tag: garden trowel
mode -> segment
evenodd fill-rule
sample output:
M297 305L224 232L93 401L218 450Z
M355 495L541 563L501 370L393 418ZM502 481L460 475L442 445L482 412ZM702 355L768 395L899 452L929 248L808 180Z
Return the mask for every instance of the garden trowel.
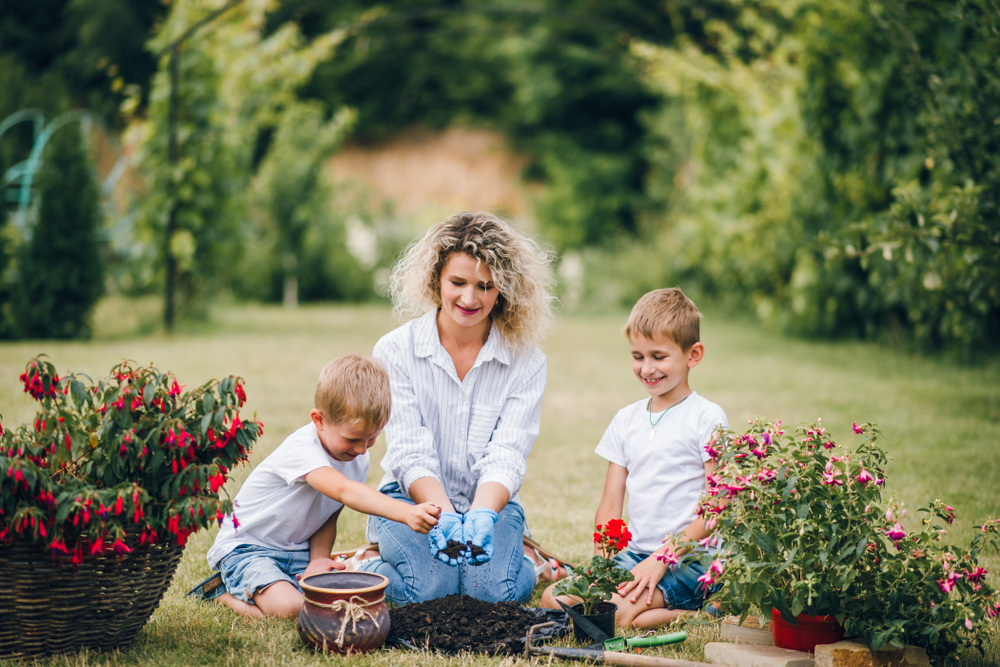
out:
M599 643L586 647L590 650L599 650L615 652L621 652L631 648L638 648L660 646L684 641L687 637L686 632L679 632L655 636L627 638L623 637L610 638L606 633L595 625L582 614L561 601L557 600L560 605L578 625Z
M528 631L525 643L524 655L527 660L533 655L566 660L591 662L596 664L619 665L627 667L721 667L718 665L677 659L622 653L600 649L579 648L543 647L533 646L533 638L535 631L544 627L554 625L552 621L532 626Z

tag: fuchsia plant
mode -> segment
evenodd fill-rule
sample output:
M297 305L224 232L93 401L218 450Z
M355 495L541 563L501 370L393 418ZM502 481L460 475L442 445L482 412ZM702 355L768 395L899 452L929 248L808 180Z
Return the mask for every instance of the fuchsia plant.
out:
M190 534L230 512L232 503L217 496L233 467L244 461L263 428L257 420L242 421L239 410L247 400L242 380L234 377L208 383L187 393L171 374L124 363L114 368L110 377L94 385L87 377L70 374L60 377L51 362L32 358L21 378L25 391L40 404L35 420L14 430L0 430L0 544L16 540L50 548L53 558L79 563L86 557L104 553L124 554L139 544L172 540L183 546Z
M744 434L719 431L705 449L718 463L698 511L724 545L723 562L704 555L706 589L718 581L725 585L714 597L745 618L754 606L767 613L774 607L790 622L799 614L837 616L849 636L863 637L874 650L888 644L900 647L910 644L924 646L933 654L947 654L964 645L981 648L987 623L1000 612L999 603L977 558L987 542L997 548L1000 523L993 519L980 525L967 548L947 544L943 525L955 520L955 510L938 500L919 511L924 514L916 531L905 527L906 510L894 500L883 503L886 453L875 444L881 434L873 424L852 424L852 445L837 444L820 423L804 425L791 437L780 424L757 419Z

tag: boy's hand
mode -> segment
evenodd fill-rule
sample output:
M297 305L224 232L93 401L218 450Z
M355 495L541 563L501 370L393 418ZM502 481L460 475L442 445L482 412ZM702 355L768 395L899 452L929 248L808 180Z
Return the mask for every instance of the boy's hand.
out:
M342 570L346 569L347 565L329 558L318 558L310 561L305 571L302 575L298 575L297 579L301 580L302 578L317 574L328 572L335 570Z
M451 566L455 566L464 561L463 554L453 558L444 553L450 541L463 543L463 516L459 513L443 511L438 522L429 532L429 543L431 551L435 558Z
M430 503L421 503L409 507L404 516L404 523L413 530L419 533L426 534L438 523L438 518L441 514L441 508L434 504Z
M629 599L633 603L637 601L644 590L648 591L645 604L652 605L653 597L659 582L667 572L669 564L657 560L656 555L652 555L635 566L631 571L634 576L632 581L624 582L618 586L618 595L625 599L631 591L632 595Z
M494 554L494 527L498 517L498 513L485 507L481 507L470 510L465 517L462 541L469 543L474 547L479 547L483 551L475 555L469 555L468 559L471 565L478 565L488 562Z

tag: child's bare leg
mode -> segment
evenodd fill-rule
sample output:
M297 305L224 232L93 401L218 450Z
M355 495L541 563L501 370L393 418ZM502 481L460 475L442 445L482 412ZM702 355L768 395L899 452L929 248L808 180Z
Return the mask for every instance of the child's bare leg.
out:
M285 618L297 618L303 603L303 596L296 587L287 581L277 581L252 596L254 603L264 615Z
M622 627L630 627L647 629L659 627L671 623L684 614L685 610L665 609L663 593L657 587L654 591L652 602L647 605L648 592L644 590L639 592L633 591L624 598L616 594L612 596L612 600L618 607L616 614L616 623ZM631 601L634 596L635 602Z
M560 607L557 602L557 599L568 605L576 604L582 600L574 596L555 596L553 592L555 585L554 583L545 588L541 601L541 607L546 608L559 609Z
M243 615L256 618L263 616L263 612L256 606L243 601L226 592L215 598L215 602L220 603L228 607L237 613Z

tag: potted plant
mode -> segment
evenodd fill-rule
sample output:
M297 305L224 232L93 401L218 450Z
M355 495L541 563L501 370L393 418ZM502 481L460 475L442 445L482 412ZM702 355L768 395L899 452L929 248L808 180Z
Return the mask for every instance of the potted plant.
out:
M705 449L718 463L699 510L724 546L724 558L715 560L702 581L707 588L718 581L725 585L714 597L745 619L753 607L772 615L776 636L812 622L841 624L847 635L863 638L874 651L886 645L918 645L939 653L982 642L982 628L999 610L976 557L989 539L995 543L1000 526L995 520L982 524L967 549L949 545L942 539L947 532L937 521L952 522L955 512L939 500L920 510L924 515L916 532L903 526L908 512L895 500L884 501L886 452L875 443L882 435L873 424L852 425L853 440L850 446L836 443L822 423L806 424L791 435L778 423L756 419L744 434L719 431Z
M595 553L590 564L575 571L573 575L558 582L553 589L555 595L573 596L581 600L572 607L579 610L592 622L609 636L614 636L614 619L617 606L609 601L621 583L634 580L634 576L615 562L612 557L627 546L632 537L623 520L613 519L606 524L597 526L594 533ZM574 630L579 641L586 641L587 634L574 623Z
M34 421L0 433L0 654L21 656L88 648L110 648L130 641L155 609L172 576L188 536L231 510L231 502L217 495L234 465L244 461L263 428L258 420L242 420L238 411L247 399L241 378L229 377L186 392L171 374L125 362L113 368L109 377L95 384L84 375L60 375L48 360L33 358L21 376L25 391L40 405Z

